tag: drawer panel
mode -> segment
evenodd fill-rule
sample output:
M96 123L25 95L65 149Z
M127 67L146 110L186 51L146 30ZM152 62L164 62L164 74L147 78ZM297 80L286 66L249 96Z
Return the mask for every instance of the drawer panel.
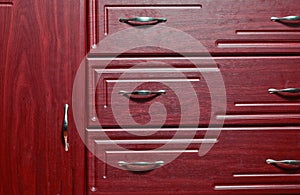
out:
M217 151L225 150L227 154L226 160L233 162L229 163L227 168L231 170L233 174L237 177L243 174L248 174L252 173L262 174L297 173L300 169L282 169L271 164L266 163L266 159L283 160L298 160L299 156L300 142L300 138L299 127L289 126L285 126L281 127L246 127L224 128L221 133L218 144L216 144L214 149ZM260 144L253 144L258 143Z
M162 59L145 60L141 59L135 60L113 60L108 68L102 69L104 61L98 60L89 60L89 90L88 94L89 116L89 126L116 127L156 127L167 126L178 127L179 125L196 127L200 124L208 124L211 118L211 112L212 106L211 99L212 93L209 91L207 82L213 83L211 90L215 89L214 97L222 96L221 90L217 90L223 86L216 84L220 81L221 75L219 70L215 65L205 62L201 68L182 68L191 66L191 62L187 60L174 59L170 60ZM134 68L125 69L130 66L134 66ZM156 94L146 94L152 92ZM133 92L138 94L129 94Z
M104 164L96 160L95 167L98 171L94 182L97 190L96 194L114 193L117 194L121 192L127 194L137 194L141 193L158 194L168 192L175 195L177 190L183 193L196 193L211 191L212 179L206 174L203 172L208 172L208 168L212 168L211 166L205 166L200 160L193 158L197 155L197 151L190 150L188 151L184 151L180 157L170 164L157 168L154 170L146 172L135 172L121 169ZM109 151L107 154L107 161L120 162L120 159L132 159L133 154L125 154L120 151ZM181 152L179 151L161 151L152 156L158 158L161 156L165 157L172 153ZM139 157L143 156L150 153L143 153L145 154L139 153ZM197 179L201 174L201 182ZM211 173L213 174L215 170L211 169ZM107 171L104 174L102 170ZM176 189L173 188L177 185Z
M212 178L207 173L214 173L213 164L205 166L198 154L199 144L204 144L195 139L193 142L186 150L182 148L182 144L185 140L178 140L178 143L166 148L157 148L162 145L158 145L160 139L152 139L144 140L140 139L132 140L114 140L110 144L100 139L94 139L98 136L93 132L88 132L90 142L90 146L96 155L105 161L105 163L90 155L88 165L89 180L88 182L90 189L97 189L96 194L114 193L117 194L121 192L130 194L147 193L162 193L168 190L171 195L177 191L171 190L176 184L180 184L179 189L181 193L190 193L210 191L212 188ZM196 179L202 177L201 181ZM145 163L150 163L150 165L145 165ZM123 165L126 163L132 163L130 164ZM113 184L118 186L113 187ZM184 183L186 185L180 185Z
M89 132L90 146L96 155L100 155L104 159L105 163L97 159L94 155L90 155L88 163L89 171L89 187L95 187L97 194L125 192L130 193L138 193L142 191L146 193L159 193L167 190L171 194L191 194L195 193L218 194L238 194L242 192L266 194L275 193L287 193L287 188L294 187L291 192L300 192L300 169L281 169L273 165L265 163L267 159L284 160L299 160L300 138L299 127L234 127L223 129L218 139L218 143L205 155L200 157L198 154L198 147L193 144L185 150L154 150L155 142L151 144L129 142L125 144L116 142L110 142L119 145L117 150L114 144L110 146L99 139L95 139L96 134ZM158 164L175 154L179 155L176 159L165 165ZM244 187L248 185L249 189L237 189L234 186ZM251 186L254 187L260 186L260 189L250 190ZM153 169L145 172L137 172L141 170ZM150 163L147 168L146 163ZM149 184L152 188L148 188Z
M300 185L299 181L300 175L300 169L299 164L291 165L284 165L268 164L266 159L283 160L295 160L299 161L300 136L299 127L274 127L272 128L264 127L262 128L251 128L259 131L239 131L234 133L222 131L222 135L219 144L215 147L223 146L223 150L235 150L228 153L227 155L226 170L228 171L226 181L222 178L217 178L214 183L216 191L227 194L239 194L243 192L246 192L250 194L265 194L263 193L281 194L300 193ZM266 129L272 130L267 132Z
M270 89L300 89L300 61L299 57L290 57L278 56L276 57L234 57L196 58L199 67L195 68L189 61L183 58L151 58L115 59L104 69L105 60L89 60L89 77L88 104L89 114L88 126L93 127L101 126L105 128L120 127L161 127L192 126L214 124L220 124L225 120L225 125L248 124L254 125L265 124L299 124L300 114L300 94L297 90L292 93L287 92L269 93ZM132 92L139 90L147 90L155 92L165 90L166 94L142 95L121 95L120 91ZM214 107L212 100L215 100ZM198 114L199 118L194 118Z
M115 41L120 38L118 42L114 42L105 50L92 49L91 53L113 53L116 51L129 54L159 54L173 53L170 48L177 48L181 51L174 51L180 53L191 53L208 52L212 54L237 53L299 53L300 43L300 38L299 21L285 21L277 22L271 21L271 17L300 16L300 5L297 0L287 0L283 1L277 0L266 1L262 0L245 0L239 1L233 0L229 0L225 2L221 0L190 0L185 2L164 0L162 1L153 1L145 3L135 0L131 0L121 3L118 1L91 1L91 11L90 15L91 19L90 27L91 35L91 45L97 44L99 40L103 40L106 37L120 31L131 28L133 31L124 31L114 38ZM166 22L158 23L154 25L141 25L134 22L132 25L118 21L121 18L135 18L138 17L167 18ZM197 51L190 40L179 35L181 33L191 35L195 40L199 40L199 44L204 46L205 49ZM127 48L133 46L140 47L139 43L145 43L145 47L139 48ZM166 30L166 26L176 30ZM161 44L166 40L168 44ZM129 51L122 51L125 47ZM176 37L176 32L180 32ZM169 48L164 47L168 45Z
M248 57L243 58L229 58L220 60L216 60L221 70L226 88L227 98L227 112L226 116L215 115L218 118L226 119L226 124L236 124L240 123L255 124L259 123L268 124L280 124L295 123L299 124L300 120L300 91L293 93L286 92L270 93L269 90L275 88L275 89L300 88L300 61L299 57Z

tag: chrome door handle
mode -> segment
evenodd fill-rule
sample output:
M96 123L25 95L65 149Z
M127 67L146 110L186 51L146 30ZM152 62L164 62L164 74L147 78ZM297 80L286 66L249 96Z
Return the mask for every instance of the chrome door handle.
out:
M65 151L67 152L69 150L68 135L68 111L69 105L67 104L65 104L64 109L64 114L63 129L63 136Z
M271 88L267 90L269 91L268 92L271 94L282 92L287 93L299 93L300 92L300 88L292 88L278 89Z
M123 23L137 22L139 23L146 24L153 23L151 24L155 23L153 24L164 22L168 21L167 20L167 18L161 18L145 17L135 17L133 18L120 18L119 21Z
M300 169L300 160L279 160L267 159L266 162L268 164L273 164L281 168L286 169Z
M152 90L137 90L130 92L121 90L120 92L119 90L119 94L122 95L131 95L129 94L136 95L146 96L149 95L158 95L165 94L166 92L166 90L150 91Z
M141 172L150 171L155 169L164 165L164 161L146 162L135 162L129 163L124 161L120 161L119 160L118 165L129 171L137 172Z
M272 22L273 21L283 21L281 20L288 21L300 21L300 16L288 16L284 17L272 17L270 18Z

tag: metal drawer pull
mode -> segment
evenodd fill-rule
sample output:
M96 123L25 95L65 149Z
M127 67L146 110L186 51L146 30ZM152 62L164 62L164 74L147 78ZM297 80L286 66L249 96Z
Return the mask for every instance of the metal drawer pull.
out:
M299 93L300 92L300 88L292 88L278 89L271 88L267 91L271 94L278 93L280 92L291 93Z
M119 160L118 165L124 168L129 171L137 172L141 172L150 171L155 169L164 165L164 161L146 162L135 162L129 163L124 161L120 161Z
M65 104L64 109L64 114L63 129L63 137L65 149L66 153L69 149L68 136L68 109L69 105L67 104Z
M300 22L300 16L288 16L284 17L272 17L270 18L272 22L273 21L280 21L284 20L289 21L298 21L299 20Z
M138 90L130 92L121 90L120 92L119 90L119 94L124 95L130 95L128 94L137 95L145 96L150 95L154 95L152 94L158 95L165 94L166 92L166 90L151 91L149 90Z
M123 23L134 22L138 22L148 24L146 23L152 22L156 23L165 22L167 21L167 18L161 18L145 17L136 17L134 18L120 18L119 21Z
M279 160L267 159L266 162L268 164L273 164L281 168L286 169L300 169L300 160Z

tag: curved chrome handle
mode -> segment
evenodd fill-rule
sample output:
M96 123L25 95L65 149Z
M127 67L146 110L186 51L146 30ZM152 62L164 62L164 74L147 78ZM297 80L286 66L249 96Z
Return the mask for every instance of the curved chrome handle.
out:
M267 159L266 162L268 164L273 164L281 168L286 169L300 169L300 160L279 160Z
M161 22L166 22L167 20L167 18L161 18L145 17L135 17L133 18L120 18L119 21L125 23L133 22L137 22L147 24L150 22L160 23Z
M300 22L300 16L288 16L284 17L272 17L270 18L272 22L273 21L283 21L281 20L290 21L298 21L299 20Z
M267 90L269 91L268 92L271 94L282 92L287 93L299 93L300 92L300 88L292 88L278 89L271 88Z
M68 111L69 105L67 104L65 104L64 109L64 114L63 129L63 137L65 149L66 153L69 149L68 136Z
M146 162L135 162L129 163L124 161L120 161L119 160L118 165L124 168L129 171L137 172L141 172L150 171L155 169L164 165L164 161Z
M124 95L130 95L128 94L137 95L145 96L150 95L154 95L152 94L158 95L165 94L166 92L166 90L150 91L152 90L138 90L130 92L121 90L120 92L119 90L119 94Z

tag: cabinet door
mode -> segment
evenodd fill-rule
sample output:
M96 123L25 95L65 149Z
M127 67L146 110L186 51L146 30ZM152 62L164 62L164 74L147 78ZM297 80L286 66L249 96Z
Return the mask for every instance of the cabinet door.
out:
M0 135L1 139L0 150L0 175L1 179L0 186L0 194L72 194L72 191L82 195L84 190L83 163L83 146L74 126L71 112L72 108L69 112L69 134L70 150L65 152L62 140L62 128L64 113L64 104L71 102L72 86L74 76L81 60L84 56L84 31L82 23L84 7L84 1L67 1L49 0L45 1L33 0L0 0L0 100L1 104L0 109L1 120L0 125Z

